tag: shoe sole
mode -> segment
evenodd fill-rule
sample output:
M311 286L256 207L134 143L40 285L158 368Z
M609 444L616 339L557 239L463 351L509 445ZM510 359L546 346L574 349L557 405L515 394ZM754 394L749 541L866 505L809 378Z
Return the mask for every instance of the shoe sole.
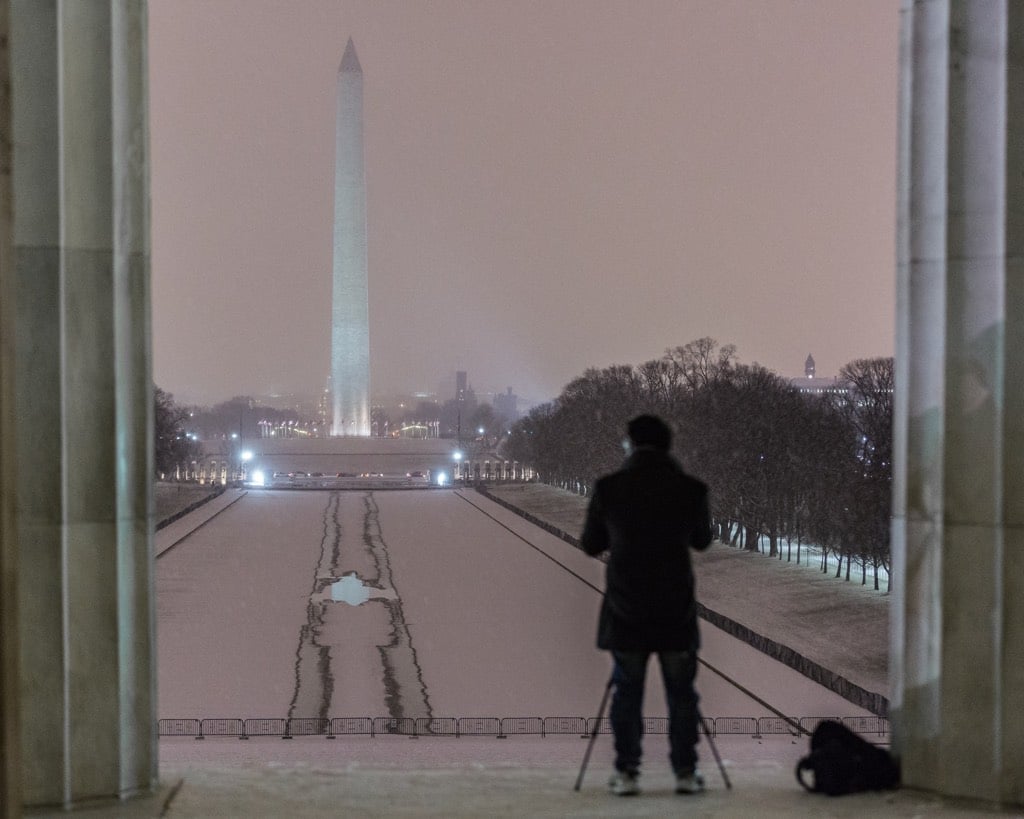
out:
M691 785L677 785L675 792L676 794L685 795L695 795L703 793L706 789L706 786L702 778L696 778L696 782Z

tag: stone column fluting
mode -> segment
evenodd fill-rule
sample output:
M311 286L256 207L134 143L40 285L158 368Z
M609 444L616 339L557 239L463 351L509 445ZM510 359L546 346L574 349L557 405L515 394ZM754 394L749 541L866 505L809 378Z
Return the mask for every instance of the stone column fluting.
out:
M5 819L19 815L21 805L21 739L19 720L19 644L17 622L17 542L15 524L15 497L12 491L16 481L15 380L14 330L16 314L13 277L3 272L13 270L11 114L10 93L9 8L6 0L0 0L0 818Z
M1007 332L1024 303L1010 296L1019 285L1022 220L1018 204L1024 179L1007 171L1021 138L1020 85L1010 86L1008 77L1019 68L1020 26L1005 0L920 0L904 3L898 252L897 372L903 397L897 409L893 539L896 578L892 617L892 709L895 749L902 759L904 783L945 794L1007 804L1024 803L1024 773L1019 766L1021 733L1014 705L1022 695L1024 623L1018 598L1022 585L1018 519L1014 518L1021 472L1008 470L1006 458L1024 442L1004 420L1021 410L1008 402L1022 345Z
M17 309L15 351L16 419L32 419L15 424L16 481L3 489L17 495L16 520L19 556L18 591L21 644L21 687L20 692L24 798L30 803L61 803L65 797L65 716L62 530L63 521L61 388L59 122L58 101L57 12L55 3L21 3L10 6L13 137L14 284Z
M120 676L121 794L157 786L156 680L154 562L152 543L155 521L152 478L155 473L153 437L154 415L151 338L147 6L138 0L112 0L113 236L115 383L118 591L121 670Z
M150 489L151 384L149 349L148 181L145 80L145 3L140 0L85 0L61 3L20 1L11 3L15 293L17 302L16 347L18 591L21 675L20 702L24 802L29 805L67 805L150 790L156 781Z

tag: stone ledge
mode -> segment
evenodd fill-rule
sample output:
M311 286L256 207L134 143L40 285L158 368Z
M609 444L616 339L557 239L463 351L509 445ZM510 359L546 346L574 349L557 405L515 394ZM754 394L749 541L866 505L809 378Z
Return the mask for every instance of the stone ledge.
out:
M220 487L206 496L199 499L156 523L155 531L158 531L173 523L199 508L220 495L226 490L222 484Z

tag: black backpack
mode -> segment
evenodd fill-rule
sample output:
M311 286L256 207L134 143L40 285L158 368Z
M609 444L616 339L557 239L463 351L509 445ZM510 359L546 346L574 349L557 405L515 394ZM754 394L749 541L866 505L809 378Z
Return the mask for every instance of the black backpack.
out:
M811 735L810 744L811 752L799 761L796 768L796 776L799 783L809 791L835 796L864 791L895 788L899 785L900 773L898 764L887 751L870 743L839 722L826 720L818 724ZM804 771L813 771L813 785L809 785L804 778Z

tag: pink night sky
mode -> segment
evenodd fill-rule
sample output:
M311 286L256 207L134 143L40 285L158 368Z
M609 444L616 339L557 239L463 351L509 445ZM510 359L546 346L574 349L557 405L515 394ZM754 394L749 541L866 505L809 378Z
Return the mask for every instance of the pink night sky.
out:
M441 379L462 368L479 394L508 387L530 401L549 400L586 367L641 363L702 335L737 345L740 358L792 377L812 352L820 375L833 375L848 360L893 353L898 4L897 0L637 0L490 1L336 0L150 0L154 378L181 401L212 403L235 395L322 390L329 370L336 74L347 38L353 38L363 70L369 256L371 373L373 394L436 390Z

